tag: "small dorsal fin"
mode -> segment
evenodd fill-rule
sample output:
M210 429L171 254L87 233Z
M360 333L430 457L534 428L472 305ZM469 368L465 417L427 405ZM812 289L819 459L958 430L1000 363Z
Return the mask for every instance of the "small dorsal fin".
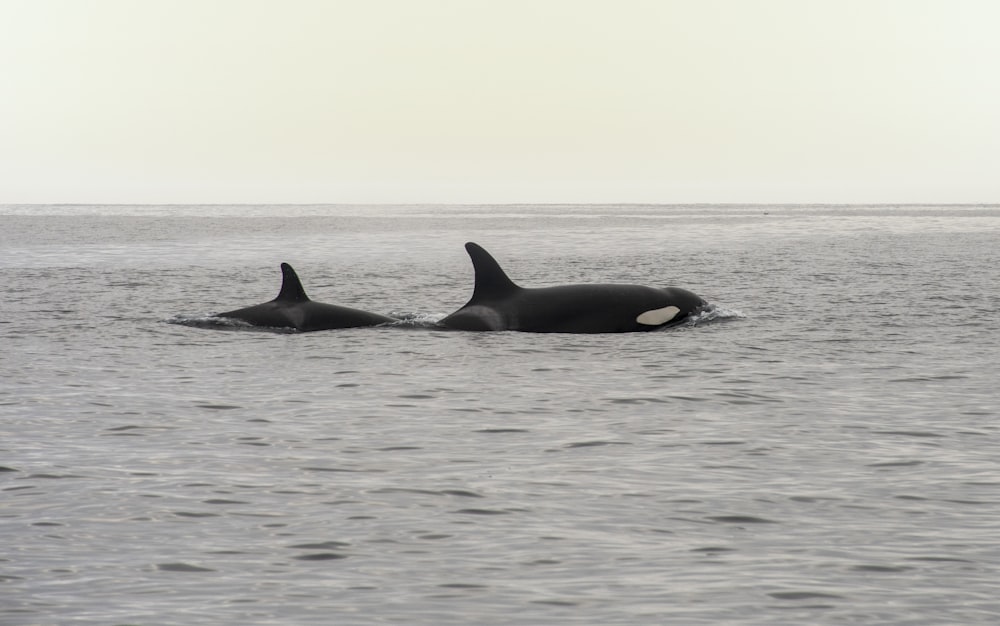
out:
M288 263L281 263L281 268L283 275L283 280L281 289L274 301L290 301L297 302L310 301L294 269Z
M475 274L474 292L471 301L501 297L520 288L514 283L509 278L493 257L485 249L473 242L467 242L465 247L472 261Z

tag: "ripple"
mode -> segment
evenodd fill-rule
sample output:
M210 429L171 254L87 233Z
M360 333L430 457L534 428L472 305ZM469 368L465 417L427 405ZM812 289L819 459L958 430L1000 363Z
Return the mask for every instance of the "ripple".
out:
M731 552L735 551L735 549L722 546L706 546L704 547L694 548L689 551L696 552L713 554L720 553Z
M306 554L293 557L294 559L306 561L316 561L337 560L347 558L347 555L330 552L321 552L323 553Z
M914 569L906 566L895 566L873 565L857 565L852 567L852 571L879 573L898 573Z
M714 394L729 404L740 405L751 405L765 403L783 403L781 399L749 392L733 391L724 391Z
M767 594L775 599L784 600L795 600L818 599L843 599L843 596L835 594L821 592L803 591L791 591L787 592L775 592Z
M76 478L85 478L81 475L69 474L58 474L40 473L38 474L32 474L23 478L26 479L53 479Z
M487 428L474 431L475 432L486 433L491 434L514 433L524 433L531 432L527 429L513 428Z
M723 523L738 523L763 524L778 523L776 521L754 516L744 515L729 515L727 516L713 516L705 518L713 521Z
M923 461L915 460L911 460L907 461L896 461L884 462L865 465L868 467L908 467L915 466L923 464Z
M323 542L296 544L287 547L294 549L323 550L330 550L342 548L350 546L351 543L332 540Z
M371 493L381 494L404 493L422 495L439 495L441 492L430 490L413 488L391 487L384 487L371 490Z
M969 378L967 375L954 375L924 376L899 378L895 379L891 379L887 382L894 383L922 383L938 381L963 380Z
M471 491L455 489L447 489L441 491L442 494L455 496L462 497L479 498L484 497L477 493Z
M579 602L572 601L566 600L535 600L530 603L535 604L562 607L574 607L579 605Z
M305 471L330 472L357 473L381 473L386 470L372 469L362 469L340 468L312 467L303 467L302 470Z
M164 563L155 565L160 571L180 572L211 572L217 570L202 567L180 562L174 563Z
M510 511L493 509L468 508L464 509L460 509L453 512L460 514L479 515L505 515L510 513Z
M795 502L809 503L813 503L831 501L837 501L837 498L829 497L807 496L792 496L788 499Z

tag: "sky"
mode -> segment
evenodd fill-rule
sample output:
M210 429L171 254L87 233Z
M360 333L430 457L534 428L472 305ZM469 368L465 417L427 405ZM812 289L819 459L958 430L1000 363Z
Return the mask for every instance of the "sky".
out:
M1000 203L1000 1L988 0L0 0L0 203Z

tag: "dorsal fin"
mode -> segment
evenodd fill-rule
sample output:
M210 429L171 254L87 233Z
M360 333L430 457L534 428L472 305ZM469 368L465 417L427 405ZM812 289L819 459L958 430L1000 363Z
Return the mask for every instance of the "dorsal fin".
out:
M283 280L281 289L274 301L290 301L297 302L310 301L294 269L288 263L281 263L281 268L283 275Z
M512 282L493 257L484 249L474 242L469 242L464 245L474 265L475 279L474 291L472 301L502 297L520 288Z

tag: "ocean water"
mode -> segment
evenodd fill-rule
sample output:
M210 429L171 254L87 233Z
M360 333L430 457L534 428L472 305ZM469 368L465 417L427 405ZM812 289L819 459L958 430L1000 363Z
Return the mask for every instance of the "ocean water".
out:
M1000 622L1000 288L1000 206L552 206L3 206L0 217L0 625L70 624L455 624L994 624ZM585 335L457 332L432 327L471 296L472 268L461 244L471 239L490 250L514 280L526 286L609 281L688 288L712 302L715 312L678 327L654 333ZM281 261L294 265L312 299L407 317L395 326L303 333L214 330L185 325L208 314L270 300L278 292Z

